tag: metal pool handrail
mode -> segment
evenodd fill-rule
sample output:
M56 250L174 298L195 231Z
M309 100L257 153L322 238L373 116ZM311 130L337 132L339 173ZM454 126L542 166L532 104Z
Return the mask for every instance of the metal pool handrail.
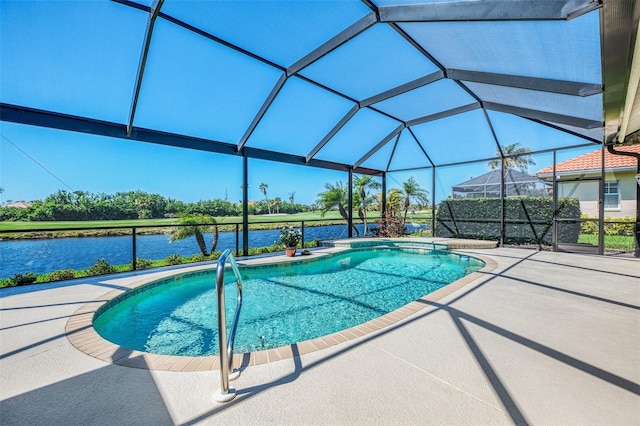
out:
M215 395L215 399L220 402L227 402L232 400L236 395L235 389L229 389L229 380L235 380L240 374L239 370L233 372L233 348L237 326L242 304L242 279L236 262L231 249L226 249L217 261L216 276L217 310L218 318L218 336L220 355L220 374L221 384L220 389ZM237 306L227 344L225 302L224 293L224 278L225 268L227 260L231 266L237 282L238 293L237 298Z

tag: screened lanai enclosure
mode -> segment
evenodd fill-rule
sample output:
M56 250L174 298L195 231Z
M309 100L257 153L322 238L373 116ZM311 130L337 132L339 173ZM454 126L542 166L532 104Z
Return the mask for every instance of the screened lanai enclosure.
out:
M568 202L556 197L557 178L548 183L552 217L540 220L533 211L540 207L527 199L508 203L506 179L512 161L523 157L506 148L515 144L524 149L531 173L596 149L623 152L625 144L640 143L638 24L640 2L633 0L480 0L422 1L400 0L280 1L197 1L181 0L49 1L1 0L0 5L1 48L0 119L5 123L97 135L133 143L152 143L242 158L244 220L247 225L247 159L256 159L341 171L350 184L354 174L372 175L381 180L384 199L389 175L411 172L426 179L432 210L447 211L446 216L433 215L432 229L447 236L475 236L461 231L463 223L491 224L491 231L483 236L504 244L521 242L567 248L577 241L563 241L564 229L587 220L596 225L597 242L591 244L601 254L604 250L605 207L593 218L563 213ZM489 171L488 162L499 160L497 190L490 195L496 204L482 217L457 216L460 206L449 203L454 185ZM602 201L607 173L603 166L600 176L590 177L585 187ZM575 175L576 186L584 176Z
M493 170L482 175L457 184L452 187L452 198L500 198L504 193L504 197L530 196L546 196L550 194L551 189L549 184L544 182L537 177L512 169L508 169L504 172L497 170Z

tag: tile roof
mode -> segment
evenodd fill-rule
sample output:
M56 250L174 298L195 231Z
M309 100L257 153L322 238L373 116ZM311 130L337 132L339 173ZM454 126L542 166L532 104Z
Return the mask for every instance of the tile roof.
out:
M557 164L556 167L556 172L564 172L590 170L599 170L601 166L601 150L597 150L586 154ZM605 169L615 169L636 167L637 161L634 157L621 155L614 155L605 150ZM640 144L622 147L617 147L616 150L621 151L632 152L640 154ZM553 167L551 166L538 171L538 174L545 174L553 172Z
M27 208L31 206L32 204L31 202L19 201L17 202L8 203L2 206L5 207L23 208Z

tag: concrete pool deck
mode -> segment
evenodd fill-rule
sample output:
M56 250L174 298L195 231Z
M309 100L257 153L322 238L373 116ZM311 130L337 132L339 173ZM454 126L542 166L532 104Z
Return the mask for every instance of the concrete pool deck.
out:
M508 248L459 250L495 261L495 269L481 273L472 281L435 301L423 300L424 308L393 324L327 348L303 354L293 347L293 358L244 367L241 377L231 384L239 393L232 403L216 404L212 394L220 387L218 371L175 372L126 367L97 359L75 349L64 330L79 308L113 290L122 289L148 275L160 276L166 272L157 271L0 290L0 424L153 424L582 424L640 425L640 260L634 258L594 256ZM135 365L139 355L128 353Z

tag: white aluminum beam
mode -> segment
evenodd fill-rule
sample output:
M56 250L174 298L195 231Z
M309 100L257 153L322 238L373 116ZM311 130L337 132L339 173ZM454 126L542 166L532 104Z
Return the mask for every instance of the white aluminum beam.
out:
M601 34L603 81L605 88L603 99L605 118L605 143L610 144L619 142L624 118L627 93L630 83L630 76L632 65L635 40L639 25L639 11L640 3L636 0L605 1L601 15Z

